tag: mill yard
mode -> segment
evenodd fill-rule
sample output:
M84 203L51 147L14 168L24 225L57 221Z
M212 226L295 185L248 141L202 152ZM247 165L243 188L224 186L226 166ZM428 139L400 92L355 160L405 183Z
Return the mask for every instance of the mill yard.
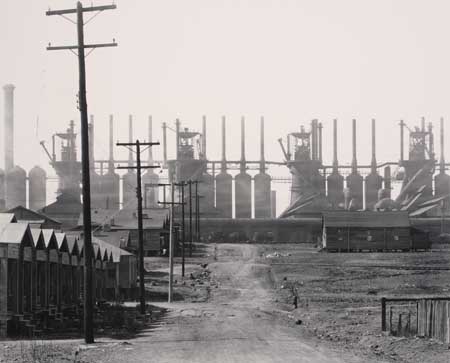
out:
M107 362L119 362L131 360L135 362L173 362L180 361L217 362L444 362L450 359L448 344L432 339L421 338L414 334L402 336L397 335L398 319L394 313L393 332L381 332L381 297L449 297L450 248L444 245L436 246L430 252L416 253L345 253L337 254L321 253L311 244L209 244L196 246L194 257L187 258L186 277L182 279L180 264L175 266L175 303L166 304L168 278L166 261L159 257L146 257L146 283L149 300L155 312L162 312L137 332L124 338L114 338L101 334L94 345L86 345L78 338L64 340L6 341L1 343L1 361L20 361L29 354L39 352L50 361ZM413 315L411 326L416 323Z

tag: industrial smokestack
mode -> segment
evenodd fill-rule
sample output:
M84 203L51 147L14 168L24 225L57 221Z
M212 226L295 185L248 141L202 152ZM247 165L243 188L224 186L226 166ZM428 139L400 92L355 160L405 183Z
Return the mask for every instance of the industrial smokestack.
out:
M429 156L431 160L434 160L435 157L434 152L434 143L433 126L431 122L428 124L429 142Z
M206 116L203 116L202 119L202 151L203 157L206 161L207 156L206 158Z
M391 191L392 187L391 180L391 170L390 166L386 166L384 169L384 188L386 191L386 196L387 198L391 198Z
M322 123L319 123L318 126L318 131L319 129L318 136L318 159L322 164L322 131L323 127Z
M180 120L178 119L176 119L176 153L176 160L180 159L179 158L179 152L180 136Z
M152 143L153 141L152 128L152 116L150 115L148 119L148 133L149 143ZM151 167L153 164L153 150L151 146L148 149L148 162ZM150 169L148 170L152 170L154 169Z
M421 128L422 132L425 132L425 117L422 117L421 120Z
M164 166L167 165L167 125L164 121L162 125L163 133L163 156Z
M404 160L404 128L405 124L403 120L401 120L400 123L400 161L403 162Z
M372 119L372 151L371 170L374 175L377 171L376 151L376 123L375 119Z
M240 166L241 172L245 172L245 129L245 118L246 117L242 116L241 121L241 164Z
M337 146L337 119L334 119L333 122L333 172L337 173L338 171L338 165Z
M353 154L352 163L352 173L356 174L357 172L357 160L356 141L356 119L353 119L352 122L352 150Z
M109 153L108 172L111 174L115 173L114 172L114 156L113 151L114 141L113 128L114 126L113 115L110 115L109 124Z
M226 171L226 117L224 116L222 116L222 163L221 168L223 173L227 172Z
M14 167L14 92L15 86L11 84L8 84L3 87L4 91L4 140L5 150L4 148L5 156L5 171L7 172Z
M316 120L312 120L311 123L311 160L316 160Z
M441 116L440 121L440 173L443 174L445 173L445 165L444 146L444 120Z
M260 123L260 172L263 173L265 172L265 163L264 136L264 118L265 117L261 116Z
M88 127L89 147L89 163L91 171L94 172L95 170L94 150L94 117L91 113L90 117L90 121Z
M129 115L129 143L132 143L133 141L133 120L132 115ZM131 148L129 149L128 166L133 166L133 154Z

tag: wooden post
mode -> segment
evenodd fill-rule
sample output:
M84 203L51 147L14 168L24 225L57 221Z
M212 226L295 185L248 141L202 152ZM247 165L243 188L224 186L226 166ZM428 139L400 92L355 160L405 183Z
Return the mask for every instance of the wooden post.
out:
M402 313L399 313L398 323L397 328L396 336L400 336L402 332Z
M390 334L394 333L393 332L392 326L393 318L393 308L394 307L390 306L389 317L389 326Z
M381 328L382 332L386 331L386 298L384 297L382 297L381 302Z

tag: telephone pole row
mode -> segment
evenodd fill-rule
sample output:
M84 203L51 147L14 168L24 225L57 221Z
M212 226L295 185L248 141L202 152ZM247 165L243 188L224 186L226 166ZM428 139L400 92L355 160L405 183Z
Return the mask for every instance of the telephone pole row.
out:
M59 15L64 17L69 14L76 14L77 19L76 23L77 27L77 32L78 44L73 46L60 46L56 47L48 46L46 50L68 50L72 51L77 50L78 63L79 69L79 106L81 122L81 148L82 170L82 184L83 218L84 246L85 253L84 296L84 327L85 341L87 344L94 343L93 318L93 266L91 226L90 174L89 155L88 122L88 115L86 91L85 49L89 49L93 50L100 47L108 47L117 46L116 42L101 44L94 44L88 45L84 43L84 28L83 13L88 12L110 10L116 9L116 5L83 7L79 0L75 9L69 9L52 11L50 10L46 12L47 16Z
M137 199L138 221L138 245L140 292L140 310L141 314L145 314L146 310L145 292L144 257L143 228L142 198L142 186L141 169L151 169L160 168L160 166L141 166L141 146L146 146L150 147L161 144L158 142L141 142L137 139L135 143L117 143L116 146L136 147L136 166L117 167L117 169L137 169Z

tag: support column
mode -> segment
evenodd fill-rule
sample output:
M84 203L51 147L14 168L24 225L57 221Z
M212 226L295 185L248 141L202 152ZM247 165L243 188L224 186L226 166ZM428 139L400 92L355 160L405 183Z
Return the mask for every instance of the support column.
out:
M7 333L7 297L8 271L7 246L0 246L0 338L5 338Z

